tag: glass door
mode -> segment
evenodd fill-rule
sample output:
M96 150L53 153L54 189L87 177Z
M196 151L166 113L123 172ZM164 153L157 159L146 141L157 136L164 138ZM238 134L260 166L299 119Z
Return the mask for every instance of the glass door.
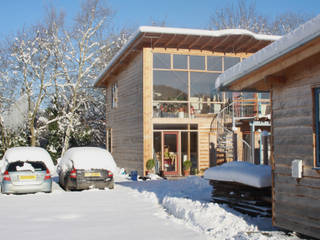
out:
M179 164L180 160L178 152L179 147L178 146L178 132L163 132L163 164L162 164L165 176L166 175L178 175L179 173Z

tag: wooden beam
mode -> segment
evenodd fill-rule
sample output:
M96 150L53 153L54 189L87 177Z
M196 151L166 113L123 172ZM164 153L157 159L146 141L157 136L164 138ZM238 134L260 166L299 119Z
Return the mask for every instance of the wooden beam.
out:
M152 110L152 72L153 60L152 56L153 56L151 48L144 48L143 51L143 108L143 174L145 174L146 163L148 159L153 158L152 152L153 150L152 141L153 143Z
M173 34L175 35L171 35L173 36L168 40L166 44L164 44L164 48L167 48L172 42L176 37L176 34Z
M207 44L206 42L200 49L201 50L205 49L206 47L210 45L210 44L216 40L215 38L211 38L208 42L207 40Z
M189 45L188 48L191 49L202 39L202 36L198 36L198 39Z
M162 37L163 35L164 34L160 34L160 36L156 37L152 37L151 40L151 47L157 46L156 45ZM153 39L156 39L154 42Z
M243 46L250 46L256 42L257 40L255 38L251 38L247 41L244 41L242 44L238 45L238 47L234 50L237 52L244 51L241 49L245 47ZM247 51L246 49L245 51Z
M186 43L187 41L191 36L192 35L186 35L188 36L184 36L186 37L178 44L176 48L179 49L182 45Z
M230 36L226 37L222 40L215 46L212 48L212 51L214 51L221 46L226 42L228 41L230 37L228 37Z
M235 41L234 42L232 46L231 46L233 50L234 53L236 48L234 47L237 46L238 43L242 41L244 37L247 37L244 35L239 36L241 37L237 37L239 38Z
M260 41L257 41L256 43L251 46L251 47L246 50L248 52L249 52L254 49L260 44L261 44Z

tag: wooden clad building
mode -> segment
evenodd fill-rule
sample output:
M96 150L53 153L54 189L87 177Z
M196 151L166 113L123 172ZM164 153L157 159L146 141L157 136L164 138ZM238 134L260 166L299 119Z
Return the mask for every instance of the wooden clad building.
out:
M217 82L217 86L227 89L238 90L265 90L271 92L272 118L272 158L273 180L273 225L305 234L320 239L320 15L253 55L244 62L235 66L220 76Z
M182 162L188 159L192 161L192 167L195 173L210 166L210 143L216 144L216 134L212 119L222 108L228 100L227 95L216 92L215 81L220 74L230 67L241 61L280 37L255 34L245 30L226 30L214 31L158 27L141 27L111 61L96 82L94 86L106 88L107 148L113 155L119 167L123 167L128 171L137 170L141 175L145 173L146 161L151 158L157 159L158 167L166 175L182 175Z

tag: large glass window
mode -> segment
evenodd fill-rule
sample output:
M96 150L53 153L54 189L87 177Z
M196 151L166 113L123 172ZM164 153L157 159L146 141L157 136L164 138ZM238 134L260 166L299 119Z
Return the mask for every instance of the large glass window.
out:
M153 73L153 99L156 100L161 100L180 101L187 100L188 98L188 76L187 72L164 71L160 71L154 70Z
M191 72L190 91L190 95L191 101L205 101L209 100L213 101L213 98L216 91L215 86L215 81L219 75L220 74L214 73L213 73Z
M184 118L203 117L203 114L212 114L217 113L222 109L223 105L228 99L225 93L218 92L215 86L216 79L224 70L232 66L240 61L240 57L222 56L207 56L180 54L174 54L154 53L153 62L153 117L158 118Z

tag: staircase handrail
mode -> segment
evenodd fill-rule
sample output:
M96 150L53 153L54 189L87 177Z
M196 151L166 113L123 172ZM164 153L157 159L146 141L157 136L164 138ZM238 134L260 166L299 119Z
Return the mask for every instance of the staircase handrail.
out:
M210 132L212 132L212 126L214 122L215 119L217 119L217 130L219 126L218 125L223 128L223 130L227 132L228 133L232 133L233 135L233 131L230 130L224 126L220 124L218 124L218 119L228 108L232 107L232 113L234 110L234 103L236 102L231 102L217 113L214 115L210 124ZM245 141L245 140L241 138L241 142L245 144L249 149L251 152L252 148L249 143ZM234 117L234 113L233 116L232 120L233 122L235 121ZM250 153L250 159L252 162L252 157ZM234 124L233 125L234 127Z

